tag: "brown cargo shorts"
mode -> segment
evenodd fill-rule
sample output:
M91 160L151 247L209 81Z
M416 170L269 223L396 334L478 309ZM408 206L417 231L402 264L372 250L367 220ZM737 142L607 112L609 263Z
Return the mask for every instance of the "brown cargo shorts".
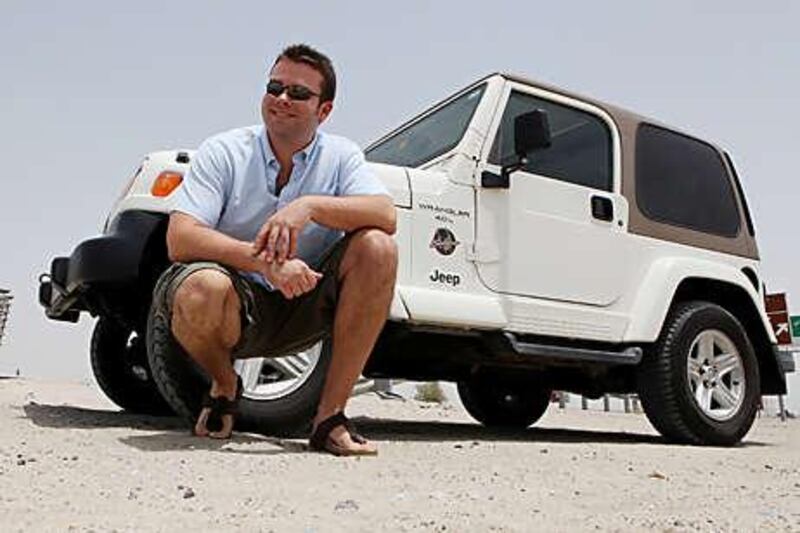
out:
M286 299L278 290L272 291L228 266L214 262L173 263L161 276L155 287L153 305L171 321L174 295L181 283L193 273L205 269L217 270L227 275L231 280L241 302L240 313L242 328L239 341L232 351L232 357L236 359L254 357L279 357L306 349L331 334L340 286L338 279L339 266L351 238L347 236L338 241L325 255L317 270L323 275L313 290L293 299Z

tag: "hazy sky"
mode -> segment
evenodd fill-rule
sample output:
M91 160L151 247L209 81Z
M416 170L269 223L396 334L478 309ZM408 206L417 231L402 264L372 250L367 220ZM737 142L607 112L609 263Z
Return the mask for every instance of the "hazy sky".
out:
M755 218L765 280L771 291L786 290L800 314L799 247L795 236L800 193L797 158L800 88L800 1L658 2L463 2L224 2L28 2L3 0L0 21L0 285L13 291L15 299L4 345L0 349L0 373L20 370L25 376L89 377L88 343L92 322L85 316L78 325L49 322L36 302L37 275L47 270L53 255L68 255L77 243L98 233L110 207L142 156L152 150L195 146L211 133L259 121L258 108L266 69L283 46L300 40L318 46L332 57L339 72L340 92L327 130L349 136L364 145L436 100L490 72L508 69L625 107L712 140L732 152ZM800 405L800 380L796 379L793 405Z

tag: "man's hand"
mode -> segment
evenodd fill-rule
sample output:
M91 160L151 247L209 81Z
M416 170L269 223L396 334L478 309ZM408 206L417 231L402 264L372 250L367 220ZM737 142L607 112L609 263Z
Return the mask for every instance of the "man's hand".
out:
M306 263L299 259L291 259L281 263L275 262L270 264L266 264L262 272L269 282L288 299L300 296L313 290L322 276L322 274L311 269Z
M264 224L258 234L253 244L253 255L257 256L263 253L266 263L282 263L287 260L295 257L299 234L305 226L312 218L312 207L309 199L301 197L291 202L273 214Z

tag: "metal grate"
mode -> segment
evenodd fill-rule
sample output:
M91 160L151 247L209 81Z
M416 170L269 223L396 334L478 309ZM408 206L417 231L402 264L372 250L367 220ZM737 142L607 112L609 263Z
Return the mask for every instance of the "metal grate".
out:
M0 345L2 345L3 335L4 337L5 328L9 314L11 301L13 297L8 290L0 289Z

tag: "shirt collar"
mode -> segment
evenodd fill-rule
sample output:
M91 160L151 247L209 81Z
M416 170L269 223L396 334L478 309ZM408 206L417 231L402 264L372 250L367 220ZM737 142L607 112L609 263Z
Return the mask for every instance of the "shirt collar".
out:
M293 155L293 161L295 164L300 163L306 163L319 143L320 135L319 131L317 131L309 144L304 148ZM278 161L271 147L267 134L266 127L262 126L262 132L260 136L264 151L266 164L269 166L278 166Z

